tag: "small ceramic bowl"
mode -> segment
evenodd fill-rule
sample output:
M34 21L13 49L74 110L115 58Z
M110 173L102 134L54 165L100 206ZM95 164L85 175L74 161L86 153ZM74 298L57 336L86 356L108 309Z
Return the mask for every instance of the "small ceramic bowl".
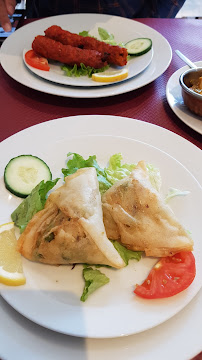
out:
M191 85L192 86L198 82L200 76L201 78L202 76L202 68L194 68L188 70L181 74L180 78L179 79L182 90L182 95L184 102L185 105L194 113L200 116L202 116L202 91L201 94L191 89Z

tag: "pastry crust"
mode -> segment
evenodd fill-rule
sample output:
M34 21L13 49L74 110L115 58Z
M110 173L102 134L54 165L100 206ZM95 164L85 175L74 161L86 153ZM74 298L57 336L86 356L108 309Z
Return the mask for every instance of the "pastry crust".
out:
M108 238L118 241L127 248L134 251L145 251L146 256L162 257L169 256L181 251L193 251L193 241L183 226L179 222L169 206L166 205L160 194L153 187L150 182L148 172L144 161L140 161L134 171L127 177L113 185L103 196L102 200L103 206L104 222Z
M104 226L101 199L96 172L94 168L79 169L75 174L66 177L65 184L50 194L47 201L44 209L35 214L18 240L18 248L21 254L30 260L50 264L72 264L76 263L103 264L118 268L124 267L125 263L117 251L107 237Z

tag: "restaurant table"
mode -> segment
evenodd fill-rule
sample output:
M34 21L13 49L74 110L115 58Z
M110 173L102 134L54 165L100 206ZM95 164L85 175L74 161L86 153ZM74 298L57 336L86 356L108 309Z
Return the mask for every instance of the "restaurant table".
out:
M146 24L159 32L167 39L171 46L173 51L173 56L171 63L167 70L157 79L148 85L128 93L107 98L89 99L63 98L39 92L26 87L20 84L11 78L0 68L0 95L1 123L0 140L3 140L9 136L23 129L42 122L53 119L66 116L90 114L99 114L116 115L138 119L161 126L187 139L200 148L202 147L202 136L182 122L173 112L168 104L165 91L167 82L170 76L177 70L186 64L174 53L174 49L178 49L193 61L198 61L202 60L201 37L201 27L202 21L199 19L152 19L137 19L142 23ZM30 22L30 20L24 20L24 24Z
M18 132L33 125L38 124L53 119L76 115L96 114L105 115L115 115L137 119L157 125L177 134L202 149L202 135L192 129L179 119L170 108L166 98L166 84L171 75L177 70L185 65L179 57L174 52L177 48L194 62L202 60L202 51L201 38L202 20L198 19L149 19L136 19L136 20L153 28L163 35L169 42L173 51L173 54L172 60L168 68L161 76L151 83L139 89L123 94L105 98L88 99L60 97L40 92L32 89L20 84L8 76L0 66L0 108L1 116L0 139L1 141ZM9 306L3 301L3 308L7 311ZM26 24L36 19L26 19L23 24ZM61 335L56 334L56 338L60 343L59 336ZM202 355L198 355L197 360L202 359ZM198 298L201 303L201 291ZM14 318L16 316L15 311L12 310ZM54 340L54 335L50 335L53 342ZM72 337L72 347L75 341Z

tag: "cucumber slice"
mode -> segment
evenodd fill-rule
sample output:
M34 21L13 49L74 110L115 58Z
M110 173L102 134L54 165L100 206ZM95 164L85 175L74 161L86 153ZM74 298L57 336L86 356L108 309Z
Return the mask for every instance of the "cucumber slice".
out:
M10 192L19 197L24 198L31 193L32 189L42 180L47 181L52 179L52 175L50 170L48 166L44 161L39 158L35 156L29 155L21 155L11 159L6 166L4 172L4 182L6 187Z
M148 52L152 47L152 40L149 38L138 38L133 40L132 40L126 43L125 46L127 50L129 55L133 55L138 56L142 55Z

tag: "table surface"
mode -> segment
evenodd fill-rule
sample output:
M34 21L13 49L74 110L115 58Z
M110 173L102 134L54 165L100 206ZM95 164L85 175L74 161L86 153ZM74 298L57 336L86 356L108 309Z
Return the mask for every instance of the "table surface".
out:
M172 131L188 140L200 148L202 148L202 136L182 122L173 112L168 104L166 97L166 85L169 78L175 71L185 65L181 59L174 52L175 49L179 49L193 61L201 61L201 40L200 36L201 28L201 20L197 19L139 19L138 21L150 26L162 34L169 42L173 51L173 58L169 67L161 76L150 84L139 89L128 93L112 97L96 99L79 99L65 98L47 94L28 88L18 83L7 75L0 65L0 106L2 119L1 124L0 139L1 141L13 134L27 127L46 121L57 118L66 116L90 114L102 114L123 116L138 119L158 125Z
M202 60L201 49L201 30L202 20L196 19L136 19L139 21L151 27L159 32L167 39L171 46L173 51L173 58L169 67L161 76L150 84L139 89L126 94L118 95L113 97L96 99L83 99L67 98L59 97L39 92L26 87L18 83L7 75L0 65L0 100L1 122L0 140L3 140L17 132L33 125L49 120L67 116L91 114L110 115L115 115L133 118L158 125L171 131L181 136L194 144L201 149L202 147L202 136L183 123L173 112L169 106L166 97L166 85L168 80L173 73L184 65L184 64L174 52L177 48L193 61L198 61ZM197 360L202 359L202 355L198 355ZM26 19L24 23L29 22Z

